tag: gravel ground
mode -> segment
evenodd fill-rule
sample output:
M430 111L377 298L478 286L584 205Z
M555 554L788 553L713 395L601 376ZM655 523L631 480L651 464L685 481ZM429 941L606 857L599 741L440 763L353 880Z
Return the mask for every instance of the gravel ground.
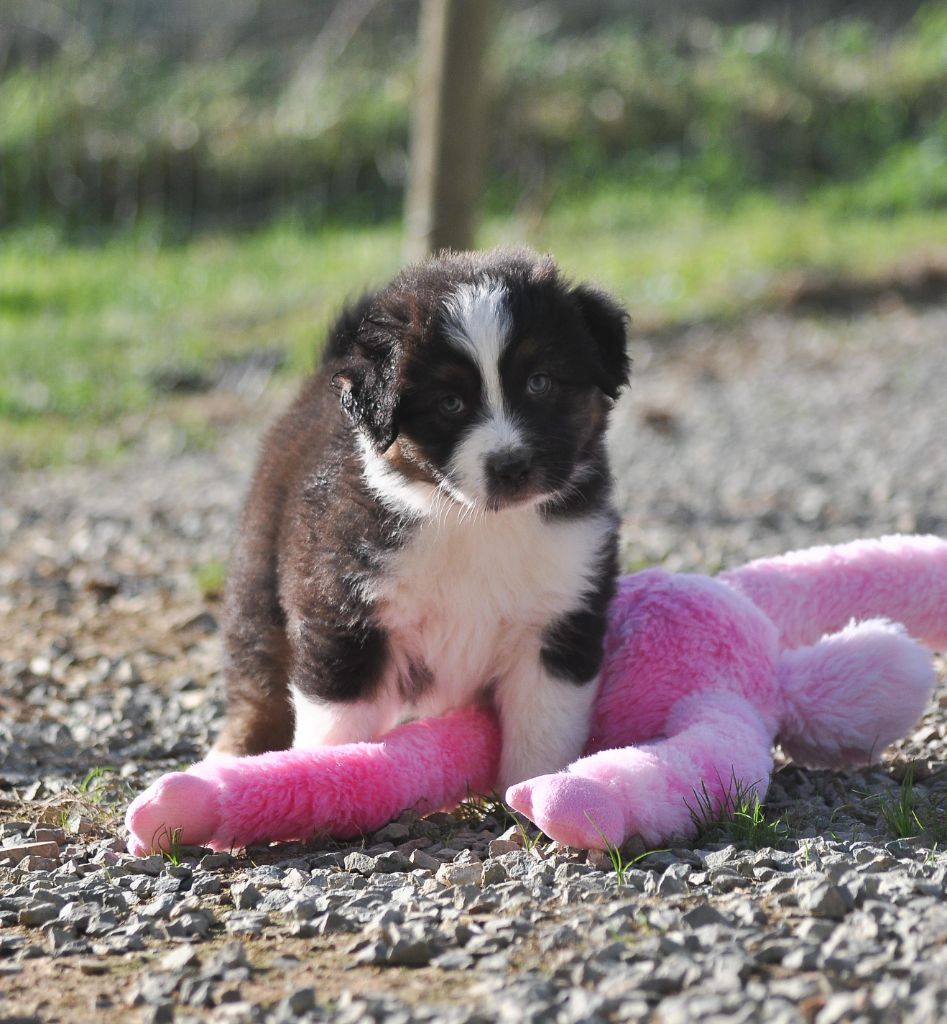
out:
M776 774L762 823L748 836L727 824L686 846L635 858L621 878L607 859L554 848L509 824L500 811L402 819L359 844L259 848L234 856L184 848L176 862L125 854L119 815L127 799L160 772L201 756L221 708L215 597L200 593L226 549L262 419L273 410L261 401L209 452L173 454L173 431L135 459L113 467L0 477L0 1023L16 1021L283 1021L608 1021L927 1022L947 1017L947 804L944 715L936 705L909 737L872 769L838 773L783 766ZM636 386L617 417L614 448L625 511L626 562L711 571L786 548L899 530L947 531L947 308L888 306L848 319L759 318L727 330L697 327L670 338L636 340ZM913 798L915 817L896 822L904 795Z

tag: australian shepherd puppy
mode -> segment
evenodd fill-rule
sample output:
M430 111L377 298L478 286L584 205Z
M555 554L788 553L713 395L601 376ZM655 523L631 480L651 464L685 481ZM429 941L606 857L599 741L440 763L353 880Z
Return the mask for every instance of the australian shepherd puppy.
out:
M561 768L578 756L587 738L609 602L616 577L618 528L604 438L610 408L629 375L624 311L592 287L566 283L552 260L526 251L446 254L413 267L343 312L332 330L321 367L268 436L250 489L231 566L225 625L229 711L216 751L236 753L371 740L408 718L432 715L479 701L492 701L501 721L503 742L499 787Z

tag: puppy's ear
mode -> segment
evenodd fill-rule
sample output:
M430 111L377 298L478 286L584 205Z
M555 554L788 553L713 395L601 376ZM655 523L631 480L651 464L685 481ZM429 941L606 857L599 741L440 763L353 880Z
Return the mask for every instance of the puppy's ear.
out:
M332 386L340 398L341 406L357 428L365 433L379 450L387 449L398 434L395 415L398 401L398 379L403 340L403 327L395 311L379 308L376 296L366 295L343 311L331 332L327 355L337 366L332 378Z
M622 388L629 382L631 363L626 350L628 315L624 309L608 295L588 285L580 285L573 288L572 295L578 306L582 317L597 348L602 368L602 375L598 383L602 391L612 399L616 398Z

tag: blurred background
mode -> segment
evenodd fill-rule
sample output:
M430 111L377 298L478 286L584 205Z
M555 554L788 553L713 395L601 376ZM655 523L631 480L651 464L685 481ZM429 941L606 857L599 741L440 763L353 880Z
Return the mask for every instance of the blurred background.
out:
M107 458L142 443L175 450L212 444L227 421L312 366L327 319L345 298L390 275L421 242L404 228L407 194L418 187L418 135L411 118L425 110L420 38L420 3L399 0L0 0L0 461L9 468ZM471 239L477 244L526 243L555 253L570 275L597 280L625 300L639 329L659 335L694 321L726 322L752 312L804 301L831 306L863 288L947 289L947 3L900 0L510 0L480 9L482 39L465 36L479 110L452 110L470 89L447 101L441 128L466 143L478 201Z

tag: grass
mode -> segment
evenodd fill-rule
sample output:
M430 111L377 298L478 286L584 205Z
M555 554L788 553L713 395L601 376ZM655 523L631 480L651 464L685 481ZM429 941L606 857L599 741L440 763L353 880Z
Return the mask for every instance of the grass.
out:
M179 827L171 830L165 829L164 833L158 837L159 843L152 839L153 846L159 849L163 858L173 865L180 865L182 857L182 831Z
M881 813L889 832L897 838L906 838L916 836L924 829L917 813L917 796L914 785L913 772L913 764L906 771L899 788L897 798L893 800L881 799Z
M625 885L627 872L640 862L655 854L665 852L665 849L645 850L629 858L625 857L621 847L609 841L590 816L586 814L587 818L604 842L604 851L608 854L616 879L616 884L619 888Z
M455 807L452 813L455 818L469 826L476 827L492 824L516 828L520 838L520 844L526 852L543 855L543 842L551 842L547 836L510 808L497 793L477 795L471 793Z
M919 792L915 784L914 767L911 763L905 771L895 799L880 798L880 811L886 827L890 834L897 838L913 838L922 837L934 841L934 847L947 842L947 802Z
M692 820L698 832L698 842L702 844L710 842L728 842L737 846L757 850L767 847L780 848L789 838L789 827L783 819L770 817L761 802L754 786L745 784L734 775L728 791L721 802L712 797L703 782L699 792L695 790L693 804L689 808Z
M46 216L80 231L167 213L184 232L222 223L256 223L290 209L313 218L344 211L364 218L395 214L401 205L417 57L415 23L398 4L377 4L347 43L311 62L321 17L286 16L297 4L272 0L262 31L256 6L206 0L182 19L174 13L91 0L70 6L68 19L36 4L25 24L48 41L43 47L16 46L0 66L0 149L5 157L0 202L6 224L27 224ZM844 199L877 211L945 205L947 125L943 104L947 3L930 1L879 17L855 4L843 15L811 5L795 19L779 8L733 4L642 20L631 5L600 2L584 5L582 17L517 4L498 18L490 62L491 104L488 178L491 194L542 200L551 185L620 175L661 192L677 181L713 188L716 201L759 187L802 190L836 181L869 183ZM24 30L14 3L12 29Z
M115 828L120 824L126 807L134 793L128 781L120 777L115 769L105 766L98 766L89 770L75 786L70 786L53 796L32 804L34 814L38 813L38 820L55 823L68 832L77 818L85 819L94 830L114 835Z
M66 243L51 231L34 229L6 234L0 245L0 448L17 451L29 462L47 463L112 453L122 447L121 418L150 411L179 382L202 387L227 360L269 349L295 373L311 367L329 315L348 294L389 274L397 263L398 231L391 226L365 231L332 228L315 236L284 226L248 235L212 235L181 245L161 243L161 238L141 232L94 246Z
M39 10L27 36L53 18L43 59L19 55L0 67L0 220L0 463L26 466L113 458L144 439L172 451L214 444L219 414L186 393L211 390L234 360L260 359L291 377L311 367L332 312L351 294L390 275L400 262L399 210L403 195L416 48L413 23L394 5L377 4L354 36L322 64L306 59L311 43L278 1L268 9L268 31L260 34L255 7L208 0L190 20L149 16L143 32L134 13L111 20L113 4L76 5L67 21ZM621 5L595 5L578 21L511 9L499 20L491 67L493 98L482 244L524 242L555 253L572 276L597 279L626 302L640 328L734 316L767 305L782 274L808 268L878 275L901 259L943 249L947 231L947 118L943 106L947 1L931 0L895 19L809 14L794 26L761 10L747 25L711 15L638 24Z
M619 294L627 303L639 327L662 326L688 320L735 317L752 309L770 306L777 286L786 273L802 270L845 272L857 277L881 273L914 254L944 250L947 210L916 212L881 218L834 209L822 192L800 201L784 200L775 194L756 193L727 208L720 208L697 193L681 192L664 196L629 194L612 185L588 197L567 200L528 236L533 245L556 252L570 273L595 278ZM488 240L509 240L509 235L487 224Z
M522 847L527 852L543 855L542 841L552 842L545 834L533 827L507 805L497 793L486 796L476 796L471 794L456 807L453 814L464 822L479 825L489 818L496 822L516 826ZM602 838L616 877L616 883L619 887L624 885L627 871L648 857L665 850L647 850L626 858L620 847L609 842L591 817L590 822Z
M111 777L114 773L112 769L102 766L98 766L89 770L77 786L79 794L88 802L94 805L99 806L106 800L111 787Z
M197 566L193 572L194 581L202 596L207 600L215 600L221 597L226 580L227 572L227 563L220 559L213 559Z
M531 830L527 828L527 824L520 818L516 818L516 826L521 840L521 844L526 853L531 853L535 852L541 856L543 851L542 841L550 842L549 838L537 828L531 835Z
M480 826L490 818L498 824L515 825L520 823L519 817L505 802L499 794L495 791L489 794L478 795L468 791L467 797L459 803L452 813L457 818L465 823Z
M310 229L289 221L253 232L207 234L182 243L166 241L157 224L89 246L45 228L10 230L0 237L0 458L16 465L45 465L113 457L172 419L184 448L214 443L212 404L180 397L182 391L210 389L233 360L262 359L290 378L312 367L330 317L347 297L388 277L399 265L401 239L398 224ZM899 212L884 218L843 209L825 191L791 203L772 193L756 193L722 208L698 191L635 189L613 181L585 194L562 194L542 213L488 218L481 231L481 245L524 243L555 253L570 276L597 280L625 301L640 328L696 319L733 317L768 304L782 275L797 269L843 270L856 275L875 273L918 253L942 251L947 232L947 209Z
M630 862L626 862L623 856L620 848L611 843L607 843L606 849L612 864L616 879L616 884L620 887L624 886L627 872L632 865L638 858Z

